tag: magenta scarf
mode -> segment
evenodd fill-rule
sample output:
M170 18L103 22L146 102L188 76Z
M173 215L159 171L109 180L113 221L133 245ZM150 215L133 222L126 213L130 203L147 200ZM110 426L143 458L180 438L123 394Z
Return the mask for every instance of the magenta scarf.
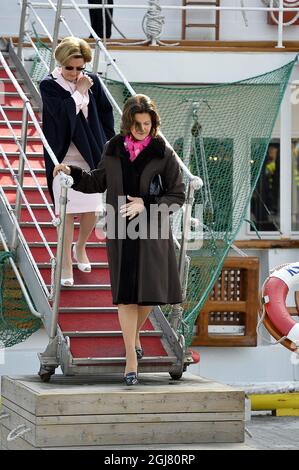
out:
M138 156L141 152L143 150L148 146L152 139L150 135L145 138L144 140L140 141L135 141L131 135L127 136L125 136L125 140L124 144L126 148L130 155L130 161L133 162Z

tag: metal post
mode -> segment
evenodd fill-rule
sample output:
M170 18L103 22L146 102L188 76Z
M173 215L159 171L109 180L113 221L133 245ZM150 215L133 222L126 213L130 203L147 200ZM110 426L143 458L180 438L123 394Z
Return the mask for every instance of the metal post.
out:
M57 332L57 326L59 306L60 301L61 281L62 264L63 248L66 214L67 192L68 191L67 187L63 186L61 188L59 216L60 216L60 223L58 231L57 249L56 256L57 263L55 272L54 289L54 298L52 310L51 326L50 331L50 339L55 339Z
M50 66L50 72L54 69L55 61L54 52L57 46L61 19L61 15L62 7L63 0L59 0L57 1L56 10L55 21L54 26L53 37L52 48L52 52Z
M22 126L20 144L25 154L26 154L27 137L28 125L28 112L26 103L24 103L22 118ZM22 197L19 188L17 188L16 195L15 211L15 216L18 222L20 221L21 205ZM19 158L18 177L18 181L21 187L23 187L24 171L25 162L22 156L20 154ZM11 252L15 252L18 242L17 229L15 225L14 227L12 236L11 247Z
M99 65L100 55L100 51L101 49L99 44L101 41L99 38L96 42L94 53L93 62L92 72L96 74L98 73Z
M189 236L189 232L191 224L192 208L194 200L194 188L190 181L189 185L186 199L185 210L183 225L183 230L181 244L181 248L179 262L179 271L180 281L183 285L184 278L185 266L185 261L186 257L188 240Z
M179 260L179 276L182 288L183 290L184 278L185 280L186 258L187 248L189 233L191 222L192 208L194 200L194 194L195 188L191 181L189 183L187 195L183 225L183 231L182 235L180 255ZM181 325L183 316L183 309L181 305L173 305L170 317L170 324L174 331L177 333Z
M103 30L103 41L105 48L106 46L106 27L106 10L105 5L107 4L106 0L102 0L102 12Z
M278 43L276 47L279 48L284 48L283 41L283 36L284 18L284 14L283 16L284 11L283 0L279 0L279 8L278 27Z
M18 46L17 55L21 62L23 63L23 59L22 48L24 37L25 32L25 28L27 13L28 4L27 0L23 0L22 3L21 18L20 22L19 33Z

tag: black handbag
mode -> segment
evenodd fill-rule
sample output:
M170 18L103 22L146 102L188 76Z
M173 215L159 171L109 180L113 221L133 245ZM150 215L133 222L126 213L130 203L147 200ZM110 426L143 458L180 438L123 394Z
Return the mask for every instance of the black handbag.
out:
M159 175L161 174L156 174L152 179L150 183L149 191L149 195L151 196L155 196L159 197L163 195L164 190L161 176Z

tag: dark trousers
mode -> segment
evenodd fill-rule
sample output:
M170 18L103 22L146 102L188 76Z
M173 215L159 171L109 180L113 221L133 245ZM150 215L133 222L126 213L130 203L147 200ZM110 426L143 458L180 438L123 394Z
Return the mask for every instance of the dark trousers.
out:
M103 22L102 9L95 9L91 10L90 8L89 12L91 25L92 27L100 38L103 38ZM112 27L110 18L108 14L106 9L105 16L106 34L106 38L110 38L111 36L111 27ZM103 0L88 0L89 5L96 4L103 4ZM109 0L105 3L113 5L113 0ZM112 17L113 12L113 8L109 8L109 11Z

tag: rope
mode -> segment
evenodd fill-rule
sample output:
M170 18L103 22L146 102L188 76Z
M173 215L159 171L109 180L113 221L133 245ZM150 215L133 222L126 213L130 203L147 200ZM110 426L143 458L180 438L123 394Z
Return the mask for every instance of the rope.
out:
M249 24L246 11L244 10L241 11L246 28L247 26L248 28ZM240 4L242 8L245 8L245 4L244 0L240 0Z
M160 0L149 0L149 8L143 19L142 23L142 27L143 31L147 38L146 40L140 42L130 43L109 42L110 45L132 45L130 46L139 45L143 45L148 44L154 46L158 45L165 46L176 46L180 43L170 44L166 44L159 40L162 34L163 25L165 24L165 17L161 15L162 9L160 5Z

